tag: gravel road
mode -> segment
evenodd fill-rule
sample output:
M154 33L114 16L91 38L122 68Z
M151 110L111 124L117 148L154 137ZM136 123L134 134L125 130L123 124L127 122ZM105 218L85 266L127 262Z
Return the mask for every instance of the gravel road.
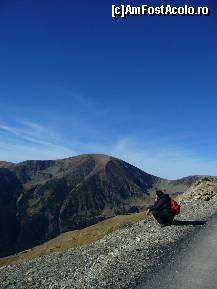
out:
M217 273L216 275L217 262L217 215L210 220L202 230L192 238L187 238L184 243L179 245L179 249L176 250L177 254L173 256L169 263L162 265L162 269L152 274L149 279L141 283L137 288L138 289L178 289L213 289L217 288Z
M151 281L150 277L160 271L164 265L169 261L168 256L172 256L176 255L176 250L180 248L180 244L187 248L187 244L186 239L195 237L203 231L204 225L197 221L206 220L217 213L217 200L216 198L206 202L198 201L183 203L182 211L181 215L177 218L181 223L175 225L162 228L151 218L111 234L96 243L76 249L41 257L24 263L0 268L0 288L3 289L103 289L130 289L138 287L138 284L142 284L143 288L151 289L153 287L144 287L146 282ZM177 271L185 273L178 266ZM201 244L205 245L206 240ZM196 220L198 223L191 222ZM174 289L177 287L170 287Z

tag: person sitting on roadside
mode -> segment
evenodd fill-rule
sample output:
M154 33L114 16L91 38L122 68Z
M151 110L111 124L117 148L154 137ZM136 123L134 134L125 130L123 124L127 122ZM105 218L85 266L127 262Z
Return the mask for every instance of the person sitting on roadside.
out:
M171 210L171 206L170 205L171 199L168 194L166 194L163 192L159 190L156 191L156 196L154 205L150 206L148 210L147 209L147 214L148 216L151 212L152 213L154 217L160 225L164 226L168 225L172 223L175 216L174 212Z

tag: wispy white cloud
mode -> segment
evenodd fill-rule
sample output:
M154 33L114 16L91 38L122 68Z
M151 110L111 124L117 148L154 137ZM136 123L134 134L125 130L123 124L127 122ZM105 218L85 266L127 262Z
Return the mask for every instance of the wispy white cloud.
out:
M23 161L27 159L54 159L63 158L83 153L102 153L112 155L124 160L149 173L162 177L173 179L185 176L197 174L215 175L217 171L217 159L208 158L193 151L176 146L171 146L167 143L161 142L161 140L156 140L146 139L148 140L135 139L131 137L121 137L120 139L111 141L108 144L100 140L94 142L82 141L78 140L70 141L50 128L38 123L27 121L26 120L14 125L0 124L0 160L16 162Z
M28 159L52 159L68 157L77 153L70 148L65 146L64 146L57 140L51 132L51 130L46 127L39 124L27 121L22 121L15 126L0 124L0 134L1 138L0 143L0 159L8 161L17 162L22 161Z
M48 143L52 144L56 141L55 136L51 130L51 129L43 125L43 126L37 123L26 121L22 121L14 125L10 125L0 124L0 131L7 132L18 139L43 145L44 144L48 144Z
M188 150L175 146L156 145L156 143L151 143L151 140L148 145L146 144L141 144L138 140L136 142L129 138L122 138L115 144L111 153L116 156L136 166L149 173L159 176L171 179L181 178L182 177L192 175L217 175L217 159L207 158L192 151Z
M3 160L11 162L20 162L26 160L45 160L52 159L65 158L76 154L77 153L69 149L56 145L46 145L39 147L30 146L18 144L11 144L5 143L0 141L0 159Z
M25 120L21 121L21 125L22 123L27 128L36 132L39 132L44 130L44 127L43 126L38 124L38 123L31 122L31 121L30 121Z

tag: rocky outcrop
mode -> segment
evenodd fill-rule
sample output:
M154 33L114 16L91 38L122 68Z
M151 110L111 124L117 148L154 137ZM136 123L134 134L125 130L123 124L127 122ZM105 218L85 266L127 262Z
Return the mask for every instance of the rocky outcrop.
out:
M206 176L208 177L202 177L193 184L181 197L180 195L180 199L187 200L196 200L209 201L213 199L213 198L217 196L217 178L215 177L210 177Z

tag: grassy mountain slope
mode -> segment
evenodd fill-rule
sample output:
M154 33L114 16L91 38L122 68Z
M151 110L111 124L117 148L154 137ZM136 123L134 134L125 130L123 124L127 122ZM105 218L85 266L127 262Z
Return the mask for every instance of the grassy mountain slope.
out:
M156 189L163 189L169 193L184 192L194 182L196 177L191 177L175 181L168 181L146 173L135 167L121 160L105 155L83 155L62 160L46 161L27 161L17 164L13 164L4 162L0 162L0 209L1 213L0 234L0 256L4 256L27 249L40 244L58 236L64 232L81 229L92 225L109 218L119 215L138 212L144 210L153 199L152 193ZM4 223L7 217L8 222Z
M80 230L70 231L62 234L53 239L48 241L41 245L35 247L29 250L19 253L15 255L3 258L0 258L0 266L18 263L55 252L63 251L74 248L89 244L101 239L105 236L115 231L128 227L141 220L146 218L145 211L140 213L133 214L127 215L119 215L96 224Z

